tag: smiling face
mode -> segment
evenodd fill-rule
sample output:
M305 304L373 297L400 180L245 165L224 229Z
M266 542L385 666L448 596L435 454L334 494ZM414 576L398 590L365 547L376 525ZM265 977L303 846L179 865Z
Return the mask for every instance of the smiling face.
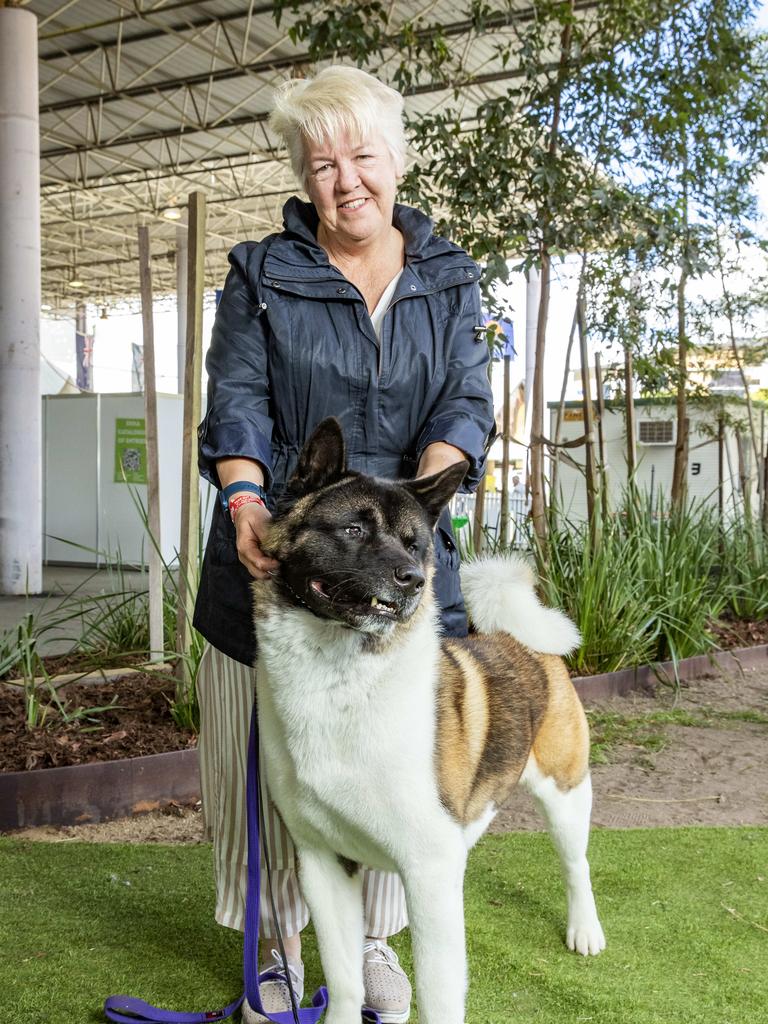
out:
M321 227L330 243L345 248L358 248L385 238L392 228L392 220L399 169L391 152L380 136L375 136L361 144L353 143L347 134L334 141L325 140L321 143L305 140L304 145L306 174L305 188L319 216Z

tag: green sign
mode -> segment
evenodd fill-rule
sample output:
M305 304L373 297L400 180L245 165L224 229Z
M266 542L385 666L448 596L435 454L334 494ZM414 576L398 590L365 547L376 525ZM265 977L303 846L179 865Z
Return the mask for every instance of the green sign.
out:
M145 420L141 418L117 418L115 436L115 459L114 482L120 483L147 484L147 460L145 426Z

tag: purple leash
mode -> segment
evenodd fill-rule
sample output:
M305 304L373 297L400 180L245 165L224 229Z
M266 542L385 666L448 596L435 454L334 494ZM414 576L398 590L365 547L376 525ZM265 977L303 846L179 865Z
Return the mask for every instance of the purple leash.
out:
M265 823L259 783L257 731L257 713L255 703L250 730L247 777L247 809L248 861L244 940L244 993L223 1009L199 1012L178 1012L163 1010L137 998L122 995L110 996L104 1002L105 1017L117 1024L207 1024L228 1019L240 1008L246 998L252 1009L276 1024L316 1024L327 1007L328 995L325 987L319 988L312 997L311 1007L297 1008L281 938L278 939L286 976L274 971L258 972L259 903L260 883L260 829ZM269 1014L264 1010L260 999L259 982L273 979L283 980L287 979L293 1010ZM364 1007L361 1018L368 1024L380 1024L378 1013ZM269 882L269 864L267 860L267 874Z

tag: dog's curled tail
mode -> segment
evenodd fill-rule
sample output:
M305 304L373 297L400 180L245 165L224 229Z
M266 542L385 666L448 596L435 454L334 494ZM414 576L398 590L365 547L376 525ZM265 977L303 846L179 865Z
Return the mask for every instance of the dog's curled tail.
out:
M542 605L535 592L535 575L529 563L521 556L510 555L476 559L465 563L461 566L461 584L470 619L480 633L504 631L532 650L542 653L564 655L578 647L581 638L577 627L562 611Z

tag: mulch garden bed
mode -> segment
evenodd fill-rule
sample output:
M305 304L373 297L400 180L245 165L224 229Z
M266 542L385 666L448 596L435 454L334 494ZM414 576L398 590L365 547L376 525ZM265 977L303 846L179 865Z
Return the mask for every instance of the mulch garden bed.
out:
M172 718L170 708L174 693L175 679L170 673L136 672L104 683L86 682L66 684L58 689L59 698L71 714L72 709L114 706L75 720L64 722L53 704L42 727L31 730L26 729L23 693L15 687L4 686L0 698L0 772L14 772L77 765L97 761L108 761L192 748L196 746L196 737L193 732L179 728ZM65 671L74 670L71 661Z
M193 732L179 728L173 720L170 709L174 694L175 680L169 672L140 672L103 682L72 682L58 688L59 696L68 709L115 706L83 718L63 722L53 705L42 728L26 730L23 695L16 687L3 686L0 698L0 772L14 772L84 764L194 748L197 739ZM768 643L768 621L720 621L712 630L720 647L726 650ZM88 672L98 668L139 664L142 660L140 655L95 661L93 655L71 654L43 659L48 673Z
M768 620L733 620L723 619L713 625L711 630L720 648L727 650L759 645L768 644Z

